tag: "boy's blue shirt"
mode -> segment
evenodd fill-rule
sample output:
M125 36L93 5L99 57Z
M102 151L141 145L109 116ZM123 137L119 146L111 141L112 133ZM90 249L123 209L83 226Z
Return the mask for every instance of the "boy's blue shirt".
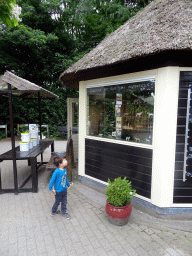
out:
M57 193L60 192L64 191L68 188L66 187L71 185L70 184L67 178L67 171L66 169L62 170L58 168L56 168L53 174L49 184L49 190L52 191L53 185Z

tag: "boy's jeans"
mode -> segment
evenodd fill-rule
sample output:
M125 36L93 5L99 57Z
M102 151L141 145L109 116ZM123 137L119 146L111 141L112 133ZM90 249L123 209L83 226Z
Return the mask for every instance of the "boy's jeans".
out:
M64 214L66 213L67 199L67 189L64 191L56 193L55 198L55 202L52 208L52 213L55 213L57 210L60 203L61 201L61 213Z

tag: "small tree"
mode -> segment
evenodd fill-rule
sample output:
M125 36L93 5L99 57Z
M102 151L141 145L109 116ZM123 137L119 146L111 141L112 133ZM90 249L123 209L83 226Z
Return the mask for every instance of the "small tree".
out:
M14 9L16 2L16 0L0 0L0 22L1 22L7 26L9 28L11 28L18 25L18 14L16 10L17 9Z

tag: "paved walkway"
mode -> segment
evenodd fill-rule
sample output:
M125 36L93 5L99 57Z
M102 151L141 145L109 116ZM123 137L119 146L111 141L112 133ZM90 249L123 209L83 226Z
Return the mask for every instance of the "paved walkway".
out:
M74 186L68 190L68 211L72 217L69 221L58 215L51 217L50 213L54 200L54 196L49 192L48 187L50 176L49 172L42 170L39 174L39 193L23 193L18 195L10 194L4 194L0 195L0 227L1 231L0 246L0 256L9 256L28 256L35 255L42 256L69 255L67 256L78 255L89 256L94 255L103 256L107 255L112 256L119 255L123 256L127 255L134 256L138 255L145 256L151 255L178 256L185 256L192 255L192 220L181 221L181 220L174 221L155 218L145 213L133 208L131 216L127 225L123 226L114 226L108 222L105 211L105 206L106 196L83 185L76 180ZM9 164L4 161L4 168Z

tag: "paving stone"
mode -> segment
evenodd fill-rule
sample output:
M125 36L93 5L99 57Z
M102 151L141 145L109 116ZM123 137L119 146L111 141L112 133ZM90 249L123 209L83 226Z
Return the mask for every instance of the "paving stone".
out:
M80 242L74 244L74 248L78 256L79 255L84 255L85 251L83 244Z
M74 249L72 251L71 249L68 253L68 255L73 256L78 256L78 255Z
M20 247L22 248L18 248L18 250L17 255L20 256L27 256L28 254L27 248L25 247Z
M46 253L47 249L45 244L43 240L41 243L37 243L37 250L38 254L45 253Z
M101 247L101 243L98 238L94 237L92 238L90 238L90 242L95 250L97 248L100 247Z
M4 194L0 195L0 213L1 241L4 246L0 246L0 255L5 256L21 256L32 256L57 255L70 256L74 255L93 256L117 255L126 256L137 256L141 255L162 256L168 255L191 256L192 246L192 221L175 221L158 219L136 210L133 208L132 214L128 222L125 226L115 226L108 222L105 210L105 205L106 199L104 195L90 189L76 181L73 188L68 193L68 210L72 217L72 220L67 220L58 215L51 217L50 212L54 202L54 198L48 190L48 185L50 178L50 173L43 171L39 173L39 193ZM7 178L13 184L11 176L11 166L12 162L4 161L3 168L10 171L9 175L6 177L6 172L2 171L3 177L2 181ZM28 173L28 167L26 168L23 162L18 171L22 170L22 176L25 169Z
M123 238L120 236L118 237L121 239L117 239L118 243L122 246L126 245L127 244L127 240Z
M100 241L102 246L105 250L107 252L111 251L112 246L110 242L108 240L104 239L103 239Z
M125 252L128 253L129 256L138 256L139 255L136 250L129 245L125 245L127 246L124 246Z
M49 234L44 236L44 240L46 245L51 244L53 243L54 239L55 238L51 236L53 235Z
M90 240L89 239L85 234L81 234L80 236L79 234L79 239L83 245L84 246L86 246L90 244Z
M118 256L119 255L116 251L112 250L109 252L108 251L108 255L113 256Z
M84 229L83 229L78 225L74 227L74 231L77 235L78 236L85 235Z
M166 251L167 252L172 256L180 256L178 252L177 253L174 249L170 248L167 248Z
M100 247L95 250L98 255L103 256L108 256L108 254L105 250L104 248Z
M135 247L135 251L140 255L144 256L148 256L148 252L144 249L141 247L137 247L136 249Z
M127 240L128 244L134 249L140 246L139 242L134 239L133 237L129 237Z
M72 250L73 250L73 242L72 241L68 239L69 240L64 240L63 242L65 247L68 252Z
M41 253L37 255L39 256L47 256L47 251L46 253Z
M28 250L27 255L28 256L39 256L38 252L35 250Z
M104 235L102 233L99 229L94 229L96 230L93 230L94 235L98 238L100 239L104 239Z
M95 250L91 244L90 244L88 245L87 245L84 247L86 252L89 254L91 252L95 251Z
M138 241L140 245L144 250L145 248L146 253L147 252L151 251L152 248L150 243L145 241Z
M26 241L26 236L21 236L17 238L18 249L20 247L22 247L26 246L27 242Z
M65 244L63 244L63 239L59 237L55 236L54 239L54 244L55 244L57 248L61 247Z
M13 243L9 245L9 254L12 255L17 255L18 250L17 245L18 244L13 244Z
M59 256L67 256L68 254L65 248L61 247L63 248L57 248L56 251Z

